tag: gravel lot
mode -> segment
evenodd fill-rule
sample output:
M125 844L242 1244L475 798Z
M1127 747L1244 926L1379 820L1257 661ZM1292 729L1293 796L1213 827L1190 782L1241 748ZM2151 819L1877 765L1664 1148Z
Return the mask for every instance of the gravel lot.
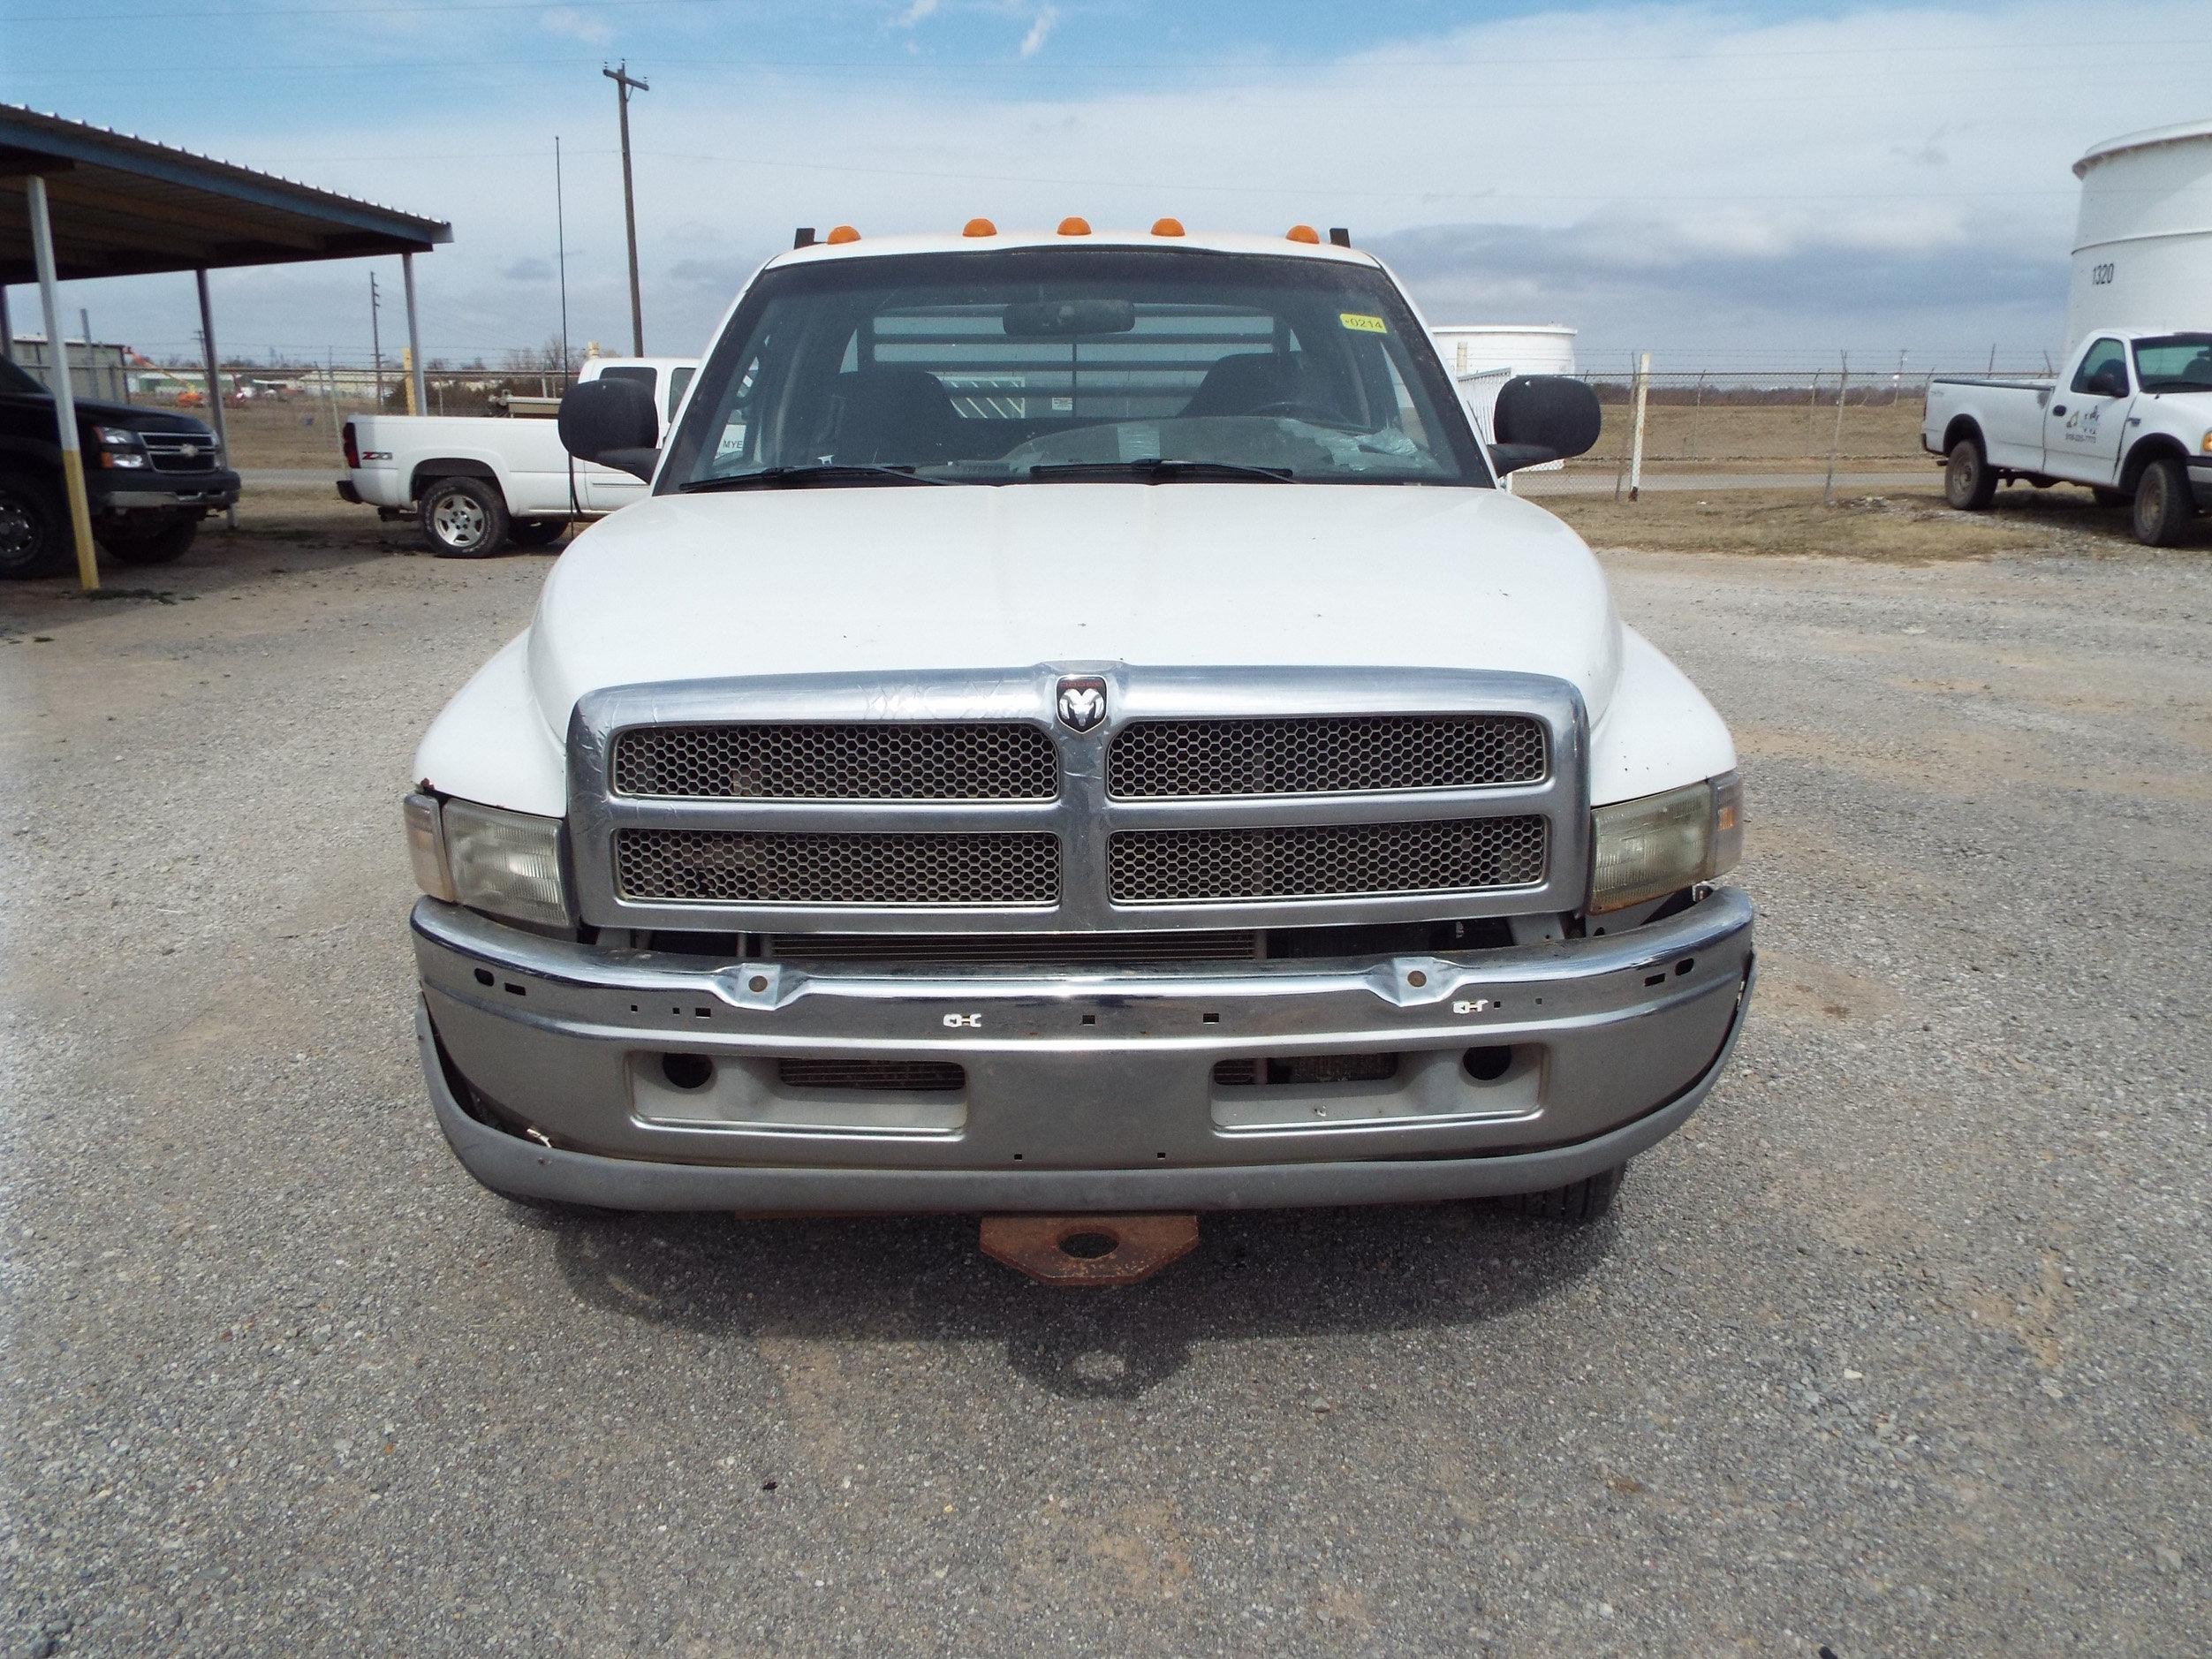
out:
M972 1222L523 1219L473 1186L438 1140L414 1067L398 801L414 738L444 697L528 615L545 561L401 558L399 533L307 514L204 549L96 604L47 583L1 594L0 1223L5 1225L0 1527L6 1653L1716 1651L2174 1653L2200 1648L2212 1602L2206 1162L2212 1049L2201 990L2212 885L2212 565L2115 548L1953 563L1614 554L1623 608L1714 695L1744 746L1765 977L1734 1071L1686 1133L1639 1163L1610 1222L1565 1236L1470 1208L1208 1218L1200 1253L1136 1290L1083 1294L1035 1288L977 1254Z

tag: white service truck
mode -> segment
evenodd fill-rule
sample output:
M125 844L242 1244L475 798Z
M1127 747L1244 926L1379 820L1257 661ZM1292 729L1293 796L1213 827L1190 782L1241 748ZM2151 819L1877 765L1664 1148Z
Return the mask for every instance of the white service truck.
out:
M518 1200L638 1209L980 1213L1048 1276L1129 1275L1199 1209L1514 1197L1534 1214L1582 1222L1606 1210L1627 1160L1685 1123L1722 1074L1752 989L1753 906L1722 882L1743 833L1736 754L1723 720L1679 670L1620 618L1598 561L1557 518L1498 487L1507 472L1587 451L1600 429L1596 398L1580 382L1534 375L1502 388L1490 435L1471 420L1411 302L1372 255L1314 237L1096 233L1072 219L1059 231L862 239L844 229L769 261L735 304L672 431L639 390L602 378L566 395L559 426L575 453L653 480L646 500L580 534L549 573L534 619L451 701L420 745L404 815L421 897L412 913L422 1072L445 1138L480 1182Z
M481 557L513 546L543 548L557 541L570 524L600 518L644 496L647 484L628 472L574 459L563 446L555 422L541 419L489 416L415 416L356 414L343 424L342 441L347 475L337 486L342 499L376 507L384 518L416 517L428 549L441 557ZM662 431L675 419L698 364L694 358L592 358L580 369L579 384L604 379L632 385L651 404Z
M2079 344L2059 376L2043 381L1936 376L1928 385L1922 436L1923 448L1944 458L1946 499L1961 511L1980 511L1989 506L2000 484L2019 480L2043 489L2063 481L2089 486L2102 504L2130 507L2135 537L2150 545L2171 545L2180 540L2199 507L2212 507L2212 333L2116 328L2093 333Z

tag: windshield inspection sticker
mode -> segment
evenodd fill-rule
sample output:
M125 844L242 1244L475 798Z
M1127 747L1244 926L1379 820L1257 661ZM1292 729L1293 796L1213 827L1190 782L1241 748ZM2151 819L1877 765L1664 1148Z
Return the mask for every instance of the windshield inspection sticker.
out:
M1384 320L1379 316L1362 314L1342 313L1339 317L1342 327L1347 330L1386 335L1388 331Z

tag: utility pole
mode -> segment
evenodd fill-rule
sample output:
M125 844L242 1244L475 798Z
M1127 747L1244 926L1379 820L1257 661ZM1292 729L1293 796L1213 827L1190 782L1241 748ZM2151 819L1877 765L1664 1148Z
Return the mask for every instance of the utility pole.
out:
M560 138L557 134L555 140L557 200L557 241L560 307L561 368L564 375L571 367L568 330L568 312L565 283L564 210L563 193Z
M376 276L373 271L369 274L372 320L372 350L376 411L382 412L383 391L382 379L380 334L378 320L378 288Z
M628 110L631 92L650 90L647 81L627 76L625 58L616 69L602 68L602 76L617 82L617 89L633 345L633 355L644 356Z

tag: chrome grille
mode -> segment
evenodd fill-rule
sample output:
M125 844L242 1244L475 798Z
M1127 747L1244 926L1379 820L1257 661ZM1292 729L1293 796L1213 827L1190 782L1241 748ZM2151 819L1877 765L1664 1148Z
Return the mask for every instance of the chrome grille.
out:
M778 1081L789 1087L919 1093L951 1093L963 1089L966 1080L964 1066L950 1062L785 1058L778 1062Z
M1124 831L1111 836L1109 862L1111 898L1133 905L1245 899L1343 897L1458 892L1534 884L1544 879L1548 822L1540 814L1473 819L1253 829Z
M666 725L633 728L617 735L611 766L614 792L623 796L748 799L1050 800L1058 794L1057 759L1050 738L1036 725L1015 722L907 723L857 721L842 723Z
M1060 891L1057 837L1044 832L806 833L624 828L613 837L617 892L625 899L683 903L820 905L1006 906L1051 905Z
M217 466L217 453L212 436L149 430L140 435L147 449L152 466L158 471L176 473L211 472Z
M1272 936L1329 926L1394 927L1571 911L1583 898L1588 844L1584 712L1565 681L1519 673L1375 667L1141 667L1084 662L1000 668L754 676L606 687L580 697L570 721L569 845L583 921L637 933L727 928L749 960L1006 964L1231 963L1277 955ZM1094 670L1107 685L1108 718L1087 732L1055 723L1062 681Z
M1383 716L1141 721L1129 725L1114 739L1108 762L1109 795L1119 799L1145 799L1184 797L1368 792L1478 787L1541 781L1547 773L1544 729L1535 719L1511 715Z

